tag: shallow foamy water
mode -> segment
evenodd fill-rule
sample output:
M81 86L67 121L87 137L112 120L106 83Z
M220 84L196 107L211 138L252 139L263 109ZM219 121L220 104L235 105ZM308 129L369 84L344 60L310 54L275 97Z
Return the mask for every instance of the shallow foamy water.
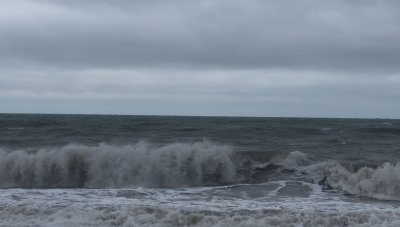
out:
M400 204L394 201L384 201L368 200L322 191L319 186L302 182L290 181L278 181L264 184L248 185L244 184L231 186L163 189L139 188L131 189L0 189L1 216L0 221L0 226L135 226L139 225L152 226L208 226L212 225L223 226L272 226L276 225L285 226L345 226L349 225L380 226L397 226L400 222Z

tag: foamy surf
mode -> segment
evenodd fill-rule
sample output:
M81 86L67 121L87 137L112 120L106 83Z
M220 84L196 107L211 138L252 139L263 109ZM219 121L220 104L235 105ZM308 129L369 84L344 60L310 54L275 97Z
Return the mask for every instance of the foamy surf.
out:
M306 197L279 195L289 182L279 181L256 185L239 185L212 187L167 189L142 188L128 189L0 189L1 213L0 225L9 226L161 226L325 226L396 226L400 217L399 205L348 201L343 201L339 197L324 193L316 184L304 185L310 188L310 195Z

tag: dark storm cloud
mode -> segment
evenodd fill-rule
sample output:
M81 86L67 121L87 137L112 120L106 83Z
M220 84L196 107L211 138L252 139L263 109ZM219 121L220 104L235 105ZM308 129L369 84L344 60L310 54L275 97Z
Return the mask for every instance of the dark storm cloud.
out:
M259 0L233 1L213 1L209 0L195 1L170 0L164 1L75 1L44 1L0 1L0 60L2 65L35 64L60 67L85 68L180 67L240 69L263 68L284 68L318 70L385 71L395 71L399 70L400 44L400 4L396 1L385 0L379 1L321 1L311 0L289 1L263 1Z

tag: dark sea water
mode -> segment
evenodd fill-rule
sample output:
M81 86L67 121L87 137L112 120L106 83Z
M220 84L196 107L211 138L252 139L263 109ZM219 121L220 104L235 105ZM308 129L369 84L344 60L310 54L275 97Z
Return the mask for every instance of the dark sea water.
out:
M46 115L0 114L0 226L236 226L400 226L400 143L400 120L378 119L247 118L231 117L114 116L108 115Z

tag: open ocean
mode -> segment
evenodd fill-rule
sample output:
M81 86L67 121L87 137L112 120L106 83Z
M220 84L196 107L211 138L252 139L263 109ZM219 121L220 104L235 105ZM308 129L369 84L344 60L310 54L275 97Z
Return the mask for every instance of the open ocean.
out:
M0 226L230 226L400 226L400 120L373 119L252 118L224 117L113 116L109 115L48 115L0 114Z

